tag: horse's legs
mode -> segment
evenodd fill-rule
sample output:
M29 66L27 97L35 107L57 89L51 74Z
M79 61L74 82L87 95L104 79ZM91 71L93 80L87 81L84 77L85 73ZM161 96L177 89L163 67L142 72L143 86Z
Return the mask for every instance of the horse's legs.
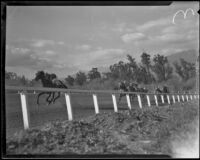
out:
M53 101L54 104L56 102L54 101L60 97L60 92L58 92L58 95Z
M48 99L50 98L50 97L52 93L50 92L48 92L49 95L46 99L46 101L48 102L47 106L48 105L53 101Z
M119 98L117 104L121 101L122 95L121 93L119 96Z
M46 92L42 92L38 94L37 99L37 105L39 105L39 99L41 95L46 94Z
M132 94L131 95L131 100L133 103L134 100L134 96L136 95Z
M53 101L55 97L55 92L50 93L52 94L52 99L51 97L50 103L52 103L53 102L54 103Z

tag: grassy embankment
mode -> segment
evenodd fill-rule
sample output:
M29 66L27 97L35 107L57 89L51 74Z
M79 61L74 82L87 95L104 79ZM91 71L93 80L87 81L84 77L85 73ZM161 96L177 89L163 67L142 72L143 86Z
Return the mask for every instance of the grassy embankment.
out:
M32 129L28 131L22 131L18 133L11 139L7 139L7 144L6 148L8 154L84 154L158 154L167 154L176 157L181 157L178 152L183 151L185 152L195 145L184 141L189 138L189 142L192 142L193 138L197 138L193 136L196 132L197 124L192 124L199 118L199 104L196 99L195 101L185 102L184 104L179 103L169 106L157 107L153 106L149 108L137 109L129 111L121 111L118 113L101 113L80 121L58 121L44 125L43 127L36 129ZM186 150L182 149L187 146Z

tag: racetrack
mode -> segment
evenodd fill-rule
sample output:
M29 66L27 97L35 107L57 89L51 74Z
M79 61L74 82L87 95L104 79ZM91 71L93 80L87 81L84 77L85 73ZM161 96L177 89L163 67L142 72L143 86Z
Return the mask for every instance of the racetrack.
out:
M63 95L57 100L55 104L50 104L52 105L47 106L45 101L46 95L41 96L40 103L39 107L36 103L37 98L37 94L27 94L27 98L30 115L30 128L43 125L47 122L58 120L67 120L68 118L65 99ZM23 123L21 107L20 96L19 94L13 94L7 93L6 96L6 136L9 137L13 135L17 131L23 129ZM71 100L73 116L73 119L77 120L83 118L90 116L95 114L94 106L92 96L91 94L71 94ZM98 94L98 99L99 109L100 113L105 112L114 112L114 106L113 108L112 98L111 94ZM127 102L124 96L121 101L118 105L118 110L128 110ZM139 108L138 102L136 97L131 104L133 108ZM142 102L144 107L148 107L146 97ZM155 107L155 104L153 96L149 98L151 98L151 103L152 107ZM119 95L116 95L117 100Z

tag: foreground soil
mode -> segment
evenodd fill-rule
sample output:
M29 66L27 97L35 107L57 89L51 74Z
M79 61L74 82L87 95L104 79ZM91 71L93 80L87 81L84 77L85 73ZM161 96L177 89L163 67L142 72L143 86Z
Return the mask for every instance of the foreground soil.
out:
M44 126L26 131L17 132L13 137L6 140L6 149L7 155L25 154L29 154L33 155L38 154L40 155L45 154L60 154L64 155L71 154L162 154L173 155L173 150L171 144L172 139L181 132L191 131L191 126L189 129L188 125L192 123L195 119L199 117L199 103L196 101L189 101L191 102L179 103L172 105L162 106L158 107L154 106L148 108L127 110L116 113L101 113L97 115L91 116L85 119L77 121L56 121L52 123L45 124Z

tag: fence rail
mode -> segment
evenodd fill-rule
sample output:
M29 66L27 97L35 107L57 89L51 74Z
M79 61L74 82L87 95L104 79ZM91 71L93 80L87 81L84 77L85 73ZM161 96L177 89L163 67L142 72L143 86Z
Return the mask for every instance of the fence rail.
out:
M174 95L172 94L181 95L192 95L197 94L197 95L200 93L182 93L178 92L164 93L156 93L150 92L146 93L142 92L125 92L113 90L88 90L72 89L55 88L33 87L25 87L9 86L5 86L6 91L7 90L24 91L22 92L31 91L41 91L39 92L43 91L54 92L73 93L103 93L120 94L122 93L127 94L139 94L143 95L141 94L147 95L145 94L152 95Z
M195 99L199 99L199 93L152 93L132 92L126 92L111 90L84 90L72 89L52 88L32 87L23 87L9 86L5 86L6 91L7 90L11 90L18 91L20 94L21 103L23 120L24 125L24 129L29 129L30 120L28 103L27 102L26 97L27 91L34 91L33 94L37 91L42 92L60 92L64 93L66 102L66 105L68 117L69 120L73 120L72 110L70 94L77 93L87 93L92 94L93 98L95 113L97 114L99 113L99 109L97 93L110 93L112 96L113 105L114 109L114 112L118 112L117 102L115 93L116 94L122 94L122 93L126 95L127 103L129 109L132 109L130 98L130 94L134 94L137 95L138 103L139 106L142 110L143 105L142 104L142 100L141 95L144 96L145 94L148 105L148 107L151 107L150 95L154 95L154 99L157 107L158 106L159 106L158 100L158 96L160 96L163 105L165 103L164 96L165 95L166 95L168 104L173 104L170 100L170 96L172 97L173 101L173 103L176 103L175 96L177 96L178 101L176 102L183 102L187 100L187 101Z

